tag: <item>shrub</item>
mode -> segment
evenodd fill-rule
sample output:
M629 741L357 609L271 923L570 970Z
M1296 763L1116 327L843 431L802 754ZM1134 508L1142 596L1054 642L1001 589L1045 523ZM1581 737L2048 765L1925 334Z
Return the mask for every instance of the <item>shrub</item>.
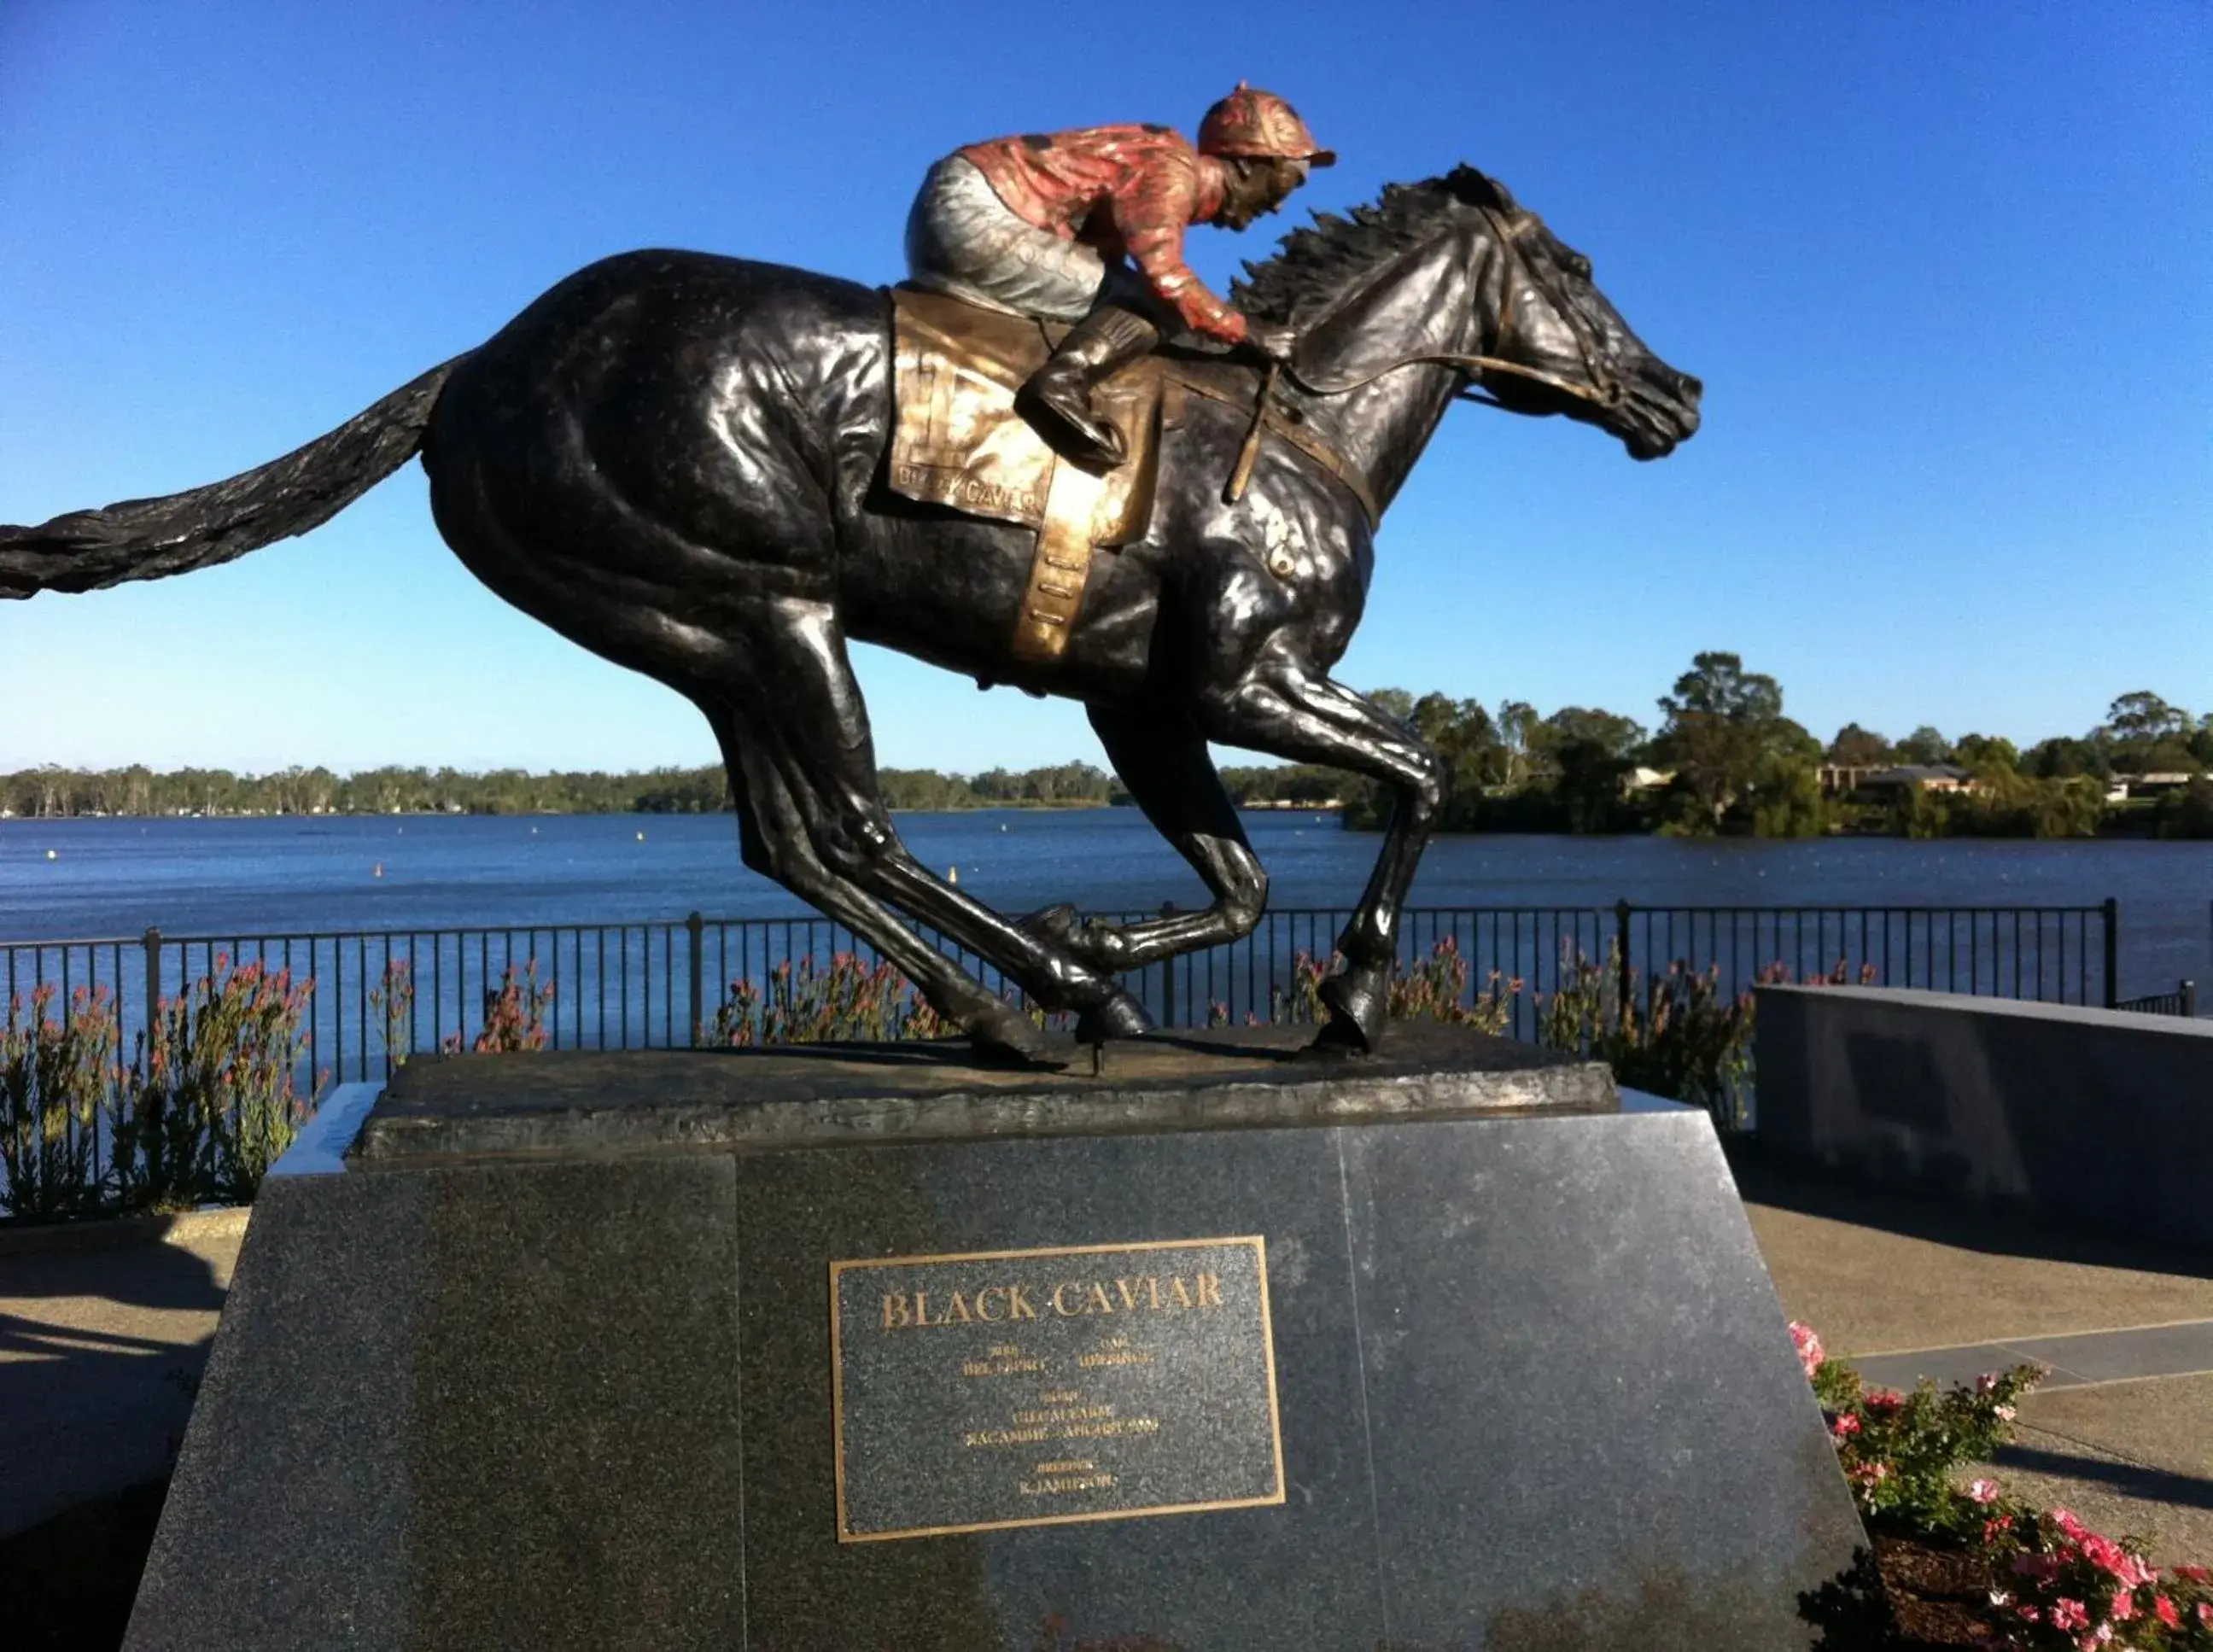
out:
M219 954L210 971L174 997L159 1001L122 1083L114 1128L114 1173L121 1201L127 1208L186 1209L208 1202L250 1202L267 1168L290 1143L307 1106L294 1078L308 1042L303 1026L313 983L293 983L288 971L269 971L258 963L234 966Z
M1471 995L1468 986L1470 969L1453 936L1444 936L1435 942L1430 954L1393 976L1389 990L1387 1011L1393 1019L1426 1018L1498 1036L1509 1025L1514 1002L1522 990L1521 980L1491 972L1482 990ZM1319 993L1322 983L1341 960L1334 954L1327 964L1302 949L1293 955L1291 987L1271 986L1270 1024L1314 1024L1326 1016ZM1228 1020L1226 1008L1218 1021L1210 1015L1210 1025L1221 1025Z
M367 992L367 1001L381 1021L388 1070L404 1065L413 1052L413 1010L415 991L411 964L406 960L386 960L379 985Z
M1941 1393L1925 1380L1909 1393L1865 1388L1856 1370L1841 1362L1824 1360L1810 1374L1814 1393L1822 1405L1846 1479L1870 1527L1960 1541L1981 1530L1990 1498L1973 1489L1961 1490L1953 1482L1953 1471L1963 1464L1986 1460L2006 1439L2017 1399L2043 1377L2043 1368L2026 1364Z
M711 1045L741 1046L771 1044L942 1038L960 1031L958 1027L937 1013L888 960L866 964L854 952L834 953L826 969L818 969L811 954L795 962L785 960L771 970L765 993L746 977L733 980L704 1038Z
M2148 1564L2143 1544L2131 1537L2114 1539L2088 1529L2064 1508L2039 1513L2010 1507L1992 1515L1985 1545L2010 1587L1992 1590L1993 1633L1984 1644L2031 1652L2073 1652L2082 1648L2135 1648L2145 1652L2213 1649L2213 1576L2202 1567L2178 1566L2163 1574Z
M0 1033L0 1173L4 1173L9 1208L17 1217L51 1218L86 1213L99 1207L103 1192L98 1165L100 1111L114 1078L119 1027L112 997L106 987L76 989L62 1017L53 1015L58 989L48 983L34 989L27 1007L20 997L11 998L4 1033Z
M1724 1129L1743 1125L1753 1022L1753 1001L1749 992L1729 998L1720 989L1718 966L1699 972L1680 960L1646 978L1641 1006L1633 988L1625 1002L1621 992L1622 962L1618 942L1610 947L1603 966L1571 944L1564 950L1558 991L1539 1000L1538 1038L1548 1047L1607 1061L1623 1085L1705 1107Z
M1802 1366L1823 1408L1846 1480L1871 1530L1956 1547L1973 1556L1996 1580L1980 1645L1995 1652L2092 1652L2105 1646L2147 1652L2213 1652L2213 1574L2202 1567L2176 1566L2163 1574L2149 1564L2143 1543L2132 1537L2112 1539L2090 1530L2064 1508L2040 1512L2003 1495L1996 1481L1979 1478L1960 1487L1954 1476L1961 1465L1985 1460L2009 1437L2015 1401L2042 1376L2039 1367L2022 1366L1939 1393L1926 1381L1910 1395L1866 1388L1856 1369L1825 1356L1817 1335L1795 1322L1789 1327Z
M510 1052L543 1049L549 1040L545 1026L545 1014L555 994L555 984L551 979L540 985L535 958L527 960L521 978L510 962L503 970L500 987L485 991L484 1022L478 1036L468 1047L475 1052ZM463 1046L460 1033L449 1034L443 1044L443 1053L459 1053ZM412 984L407 1003L412 1012Z

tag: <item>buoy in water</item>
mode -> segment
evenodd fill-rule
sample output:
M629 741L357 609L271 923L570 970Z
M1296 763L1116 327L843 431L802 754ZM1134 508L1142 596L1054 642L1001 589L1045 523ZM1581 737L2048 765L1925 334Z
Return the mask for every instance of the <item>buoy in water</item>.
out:
M46 852L46 858L50 861L58 860L58 851L49 848Z
M644 841L646 834L642 831L638 831L636 834L636 840L641 842Z
M384 869L381 863L376 863L373 866L372 874L373 878L381 879L384 875Z

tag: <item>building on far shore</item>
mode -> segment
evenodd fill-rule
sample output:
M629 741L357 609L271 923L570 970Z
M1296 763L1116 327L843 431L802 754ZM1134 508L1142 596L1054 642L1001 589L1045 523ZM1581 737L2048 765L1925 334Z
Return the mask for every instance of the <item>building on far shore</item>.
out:
M2110 777L2106 795L2107 802L2121 802L2134 798L2155 797L2186 789L2198 776L2191 772L2173 771L2133 774L2115 774Z
M1880 796L1907 792L1933 792L1949 793L1976 790L1980 785L1967 770L1954 765L1902 765L1865 773L1850 789Z

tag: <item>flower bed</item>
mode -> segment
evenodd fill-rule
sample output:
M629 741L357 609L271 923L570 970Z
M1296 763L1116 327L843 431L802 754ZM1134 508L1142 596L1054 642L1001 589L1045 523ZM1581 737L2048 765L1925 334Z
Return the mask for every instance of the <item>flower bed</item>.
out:
M2007 1495L1995 1479L1956 1480L1960 1466L1987 1460L2009 1437L2016 1400L2043 1375L2039 1368L2024 1365L1941 1392L1926 1380L1910 1393L1865 1387L1851 1366L1826 1357L1816 1334L1795 1322L1789 1329L1870 1537L1891 1622L1881 1625L1865 1589L1839 1582L1808 1601L1808 1613L1831 1631L1827 1646L1979 1647L1999 1652L2213 1652L2213 1575L2199 1566L2151 1567L2142 1539L2094 1533L2064 1508L2040 1510Z

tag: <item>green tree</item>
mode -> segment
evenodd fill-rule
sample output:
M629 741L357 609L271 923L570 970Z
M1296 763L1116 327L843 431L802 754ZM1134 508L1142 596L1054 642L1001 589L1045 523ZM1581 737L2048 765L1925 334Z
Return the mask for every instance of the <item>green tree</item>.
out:
M1812 753L1782 746L1764 756L1751 794L1753 832L1761 838L1806 838L1823 835L1829 826L1829 806L1820 785L1816 765L1820 751L1816 743Z
M2011 741L2003 737L1969 734L1958 741L1954 752L1954 759L1979 780L1988 782L2000 776L2011 776L2017 771L2021 760L2018 750Z
M2040 778L2064 779L2086 776L2102 777L2111 771L2106 752L2093 742L2069 736L2057 736L2038 742L2025 753L2019 766L2021 771Z
M2105 724L2115 741L2150 745L2166 741L2186 741L2193 732L2193 722L2189 713L2148 691L2136 691L2119 696L2109 706Z
M1625 820L1624 787L1647 733L1635 720L1600 709L1570 706L1555 711L1528 730L1531 765L1536 782L1549 788L1562 825L1572 832L1594 832L1619 829Z
M1690 670L1677 679L1672 693L1658 701L1665 720L1654 747L1663 763L1674 769L1678 805L1672 814L1680 828L1707 832L1719 830L1729 811L1747 796L1759 778L1762 764L1785 737L1782 690L1774 677L1747 671L1739 655L1710 650L1695 655Z
M1855 722L1842 727L1825 753L1831 763L1847 767L1874 768L1887 765L1893 761L1891 744L1883 735L1862 728Z
M2202 774L2192 778L2186 788L2160 799L2154 814L2154 831L2160 838L2213 838L2213 780Z
M2111 704L2105 723L2093 733L2092 740L2106 747L2115 771L2130 774L2195 772L2204 765L2194 744L2200 726L2189 712L2147 691L2137 691L2120 696Z
M1950 762L1954 748L1939 730L1932 726L1924 724L1916 728L1904 739L1896 743L1893 754L1900 764L1933 766Z

